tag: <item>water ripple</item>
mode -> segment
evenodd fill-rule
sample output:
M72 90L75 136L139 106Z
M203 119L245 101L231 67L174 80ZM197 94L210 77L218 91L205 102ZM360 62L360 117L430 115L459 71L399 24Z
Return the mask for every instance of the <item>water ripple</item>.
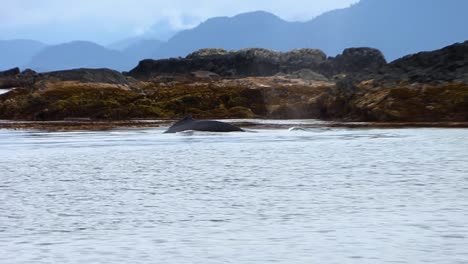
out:
M194 133L162 134L163 128L84 132L0 131L0 263L312 263L466 263L468 259L468 176L468 129L312 129L289 131L285 129L256 130L252 133Z

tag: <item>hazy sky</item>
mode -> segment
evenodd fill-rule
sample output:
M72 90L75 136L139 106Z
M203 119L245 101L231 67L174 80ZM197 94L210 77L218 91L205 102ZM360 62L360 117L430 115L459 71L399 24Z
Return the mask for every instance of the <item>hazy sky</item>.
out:
M157 35L165 35L170 31L183 29L195 26L202 21L215 16L230 16L249 11L263 10L274 13L286 20L295 21L301 21L308 20L328 10L346 7L360 0L198 0L194 1L190 0L11 0L2 2L0 12L0 39L16 39L21 38L34 39L50 43L55 43L73 40L89 40L104 44L128 37L146 33L153 32Z

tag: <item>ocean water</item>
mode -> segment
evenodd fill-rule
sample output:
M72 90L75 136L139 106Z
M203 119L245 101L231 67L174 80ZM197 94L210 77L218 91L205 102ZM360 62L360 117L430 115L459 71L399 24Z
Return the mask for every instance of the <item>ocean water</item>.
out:
M99 131L53 132L30 130L0 130L0 263L236 263L448 263L468 263L468 129L369 129L319 128L295 131L284 129L255 129L247 133L192 133L162 134L163 128Z
M0 89L0 95L6 93L10 91L11 90L4 89Z

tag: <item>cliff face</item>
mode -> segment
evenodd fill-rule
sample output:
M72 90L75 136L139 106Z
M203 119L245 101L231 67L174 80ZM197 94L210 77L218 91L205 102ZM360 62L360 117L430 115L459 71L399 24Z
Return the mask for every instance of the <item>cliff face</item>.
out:
M432 122L451 121L468 122L468 41L431 52L417 53L387 64L379 50L367 48L351 48L334 58L328 57L319 50L307 49L279 52L261 49L250 49L231 52L219 49L204 49L191 54L185 58L162 60L145 60L129 73L121 73L106 69L78 69L39 74L29 70L21 72L15 69L0 74L0 86L16 89L0 96L0 119L59 120L70 117L88 117L98 119L157 118L174 118L189 114L199 118L243 118L250 117L273 118L315 118L327 120L405 122Z

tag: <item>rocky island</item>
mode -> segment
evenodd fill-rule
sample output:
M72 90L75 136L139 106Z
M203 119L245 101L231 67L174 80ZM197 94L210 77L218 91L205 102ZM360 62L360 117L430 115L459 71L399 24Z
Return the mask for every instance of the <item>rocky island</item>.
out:
M388 63L380 51L372 48L352 48L344 50L342 54L335 57L328 57L324 52L314 49L299 49L288 52L279 52L263 49L247 49L236 51L228 51L221 49L205 49L197 51L184 58L175 58L159 60L143 60L134 69L123 73L108 69L78 69L39 73L29 70L21 71L17 68L0 73L0 89L12 89L7 93L0 95L0 119L15 120L46 121L78 119L95 120L165 119L178 118L190 114L197 118L242 118L313 119L366 122L468 122L468 41L449 46L439 50L409 55Z

